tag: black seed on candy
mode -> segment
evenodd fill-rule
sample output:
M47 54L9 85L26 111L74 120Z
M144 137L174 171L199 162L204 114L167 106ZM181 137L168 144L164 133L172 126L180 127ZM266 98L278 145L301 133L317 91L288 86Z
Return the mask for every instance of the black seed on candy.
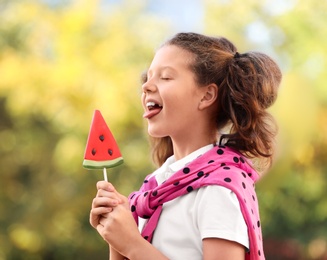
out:
M113 153L114 152L110 149L108 149L108 152L111 157Z
M101 135L100 134L99 139L103 142L105 138L103 137L105 136Z
M94 147L91 152L93 156L94 155L96 154L96 149Z

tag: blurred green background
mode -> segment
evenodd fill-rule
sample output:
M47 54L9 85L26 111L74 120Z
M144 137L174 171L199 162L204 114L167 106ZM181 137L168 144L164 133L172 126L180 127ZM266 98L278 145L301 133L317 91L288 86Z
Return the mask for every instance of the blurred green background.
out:
M116 138L125 160L124 165L108 171L110 181L125 195L138 188L144 176L155 168L151 163L140 101L140 74L149 65L155 49L166 39L179 31L194 31L207 34L225 36L234 42L241 52L259 50L272 56L281 66L284 76L277 101L271 110L279 125L278 148L274 166L257 186L267 259L327 259L327 88L325 84L327 73L327 0L279 0L275 1L237 0L124 1L76 0L0 0L0 260L17 259L39 260L44 259L107 259L108 249L105 243L91 227L88 221L91 202L96 192L95 183L102 178L101 171L88 171L82 168L84 149L94 109L100 109Z

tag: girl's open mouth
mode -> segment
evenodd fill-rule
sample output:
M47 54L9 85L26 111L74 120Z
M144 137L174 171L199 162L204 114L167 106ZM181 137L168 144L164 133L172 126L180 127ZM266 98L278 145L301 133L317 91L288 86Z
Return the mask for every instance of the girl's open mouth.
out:
M143 118L145 118L149 119L161 112L162 108L162 106L154 102L151 101L146 103L147 111L143 114Z

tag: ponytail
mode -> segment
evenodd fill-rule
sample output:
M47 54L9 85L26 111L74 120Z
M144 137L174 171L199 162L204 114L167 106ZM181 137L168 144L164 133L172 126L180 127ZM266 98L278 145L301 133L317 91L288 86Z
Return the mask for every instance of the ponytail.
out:
M220 84L219 109L217 120L218 127L226 123L225 120L219 121L220 118L229 119L231 124L230 133L221 135L220 142L226 141L225 145L232 147L242 152L250 158L259 157L263 158L263 165L271 166L274 147L274 138L277 132L277 127L273 118L266 109L270 107L276 100L278 87L281 81L281 73L276 63L268 56L264 54L256 52L251 52L243 54L236 53L230 59L225 80Z

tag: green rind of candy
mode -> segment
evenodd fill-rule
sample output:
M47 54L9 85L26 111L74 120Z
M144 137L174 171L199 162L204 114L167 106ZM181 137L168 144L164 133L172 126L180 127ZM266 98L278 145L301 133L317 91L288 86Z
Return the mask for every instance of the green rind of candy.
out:
M117 158L112 160L98 161L84 159L83 163L83 167L89 169L96 169L111 168L119 165L123 163L124 161L122 157Z

